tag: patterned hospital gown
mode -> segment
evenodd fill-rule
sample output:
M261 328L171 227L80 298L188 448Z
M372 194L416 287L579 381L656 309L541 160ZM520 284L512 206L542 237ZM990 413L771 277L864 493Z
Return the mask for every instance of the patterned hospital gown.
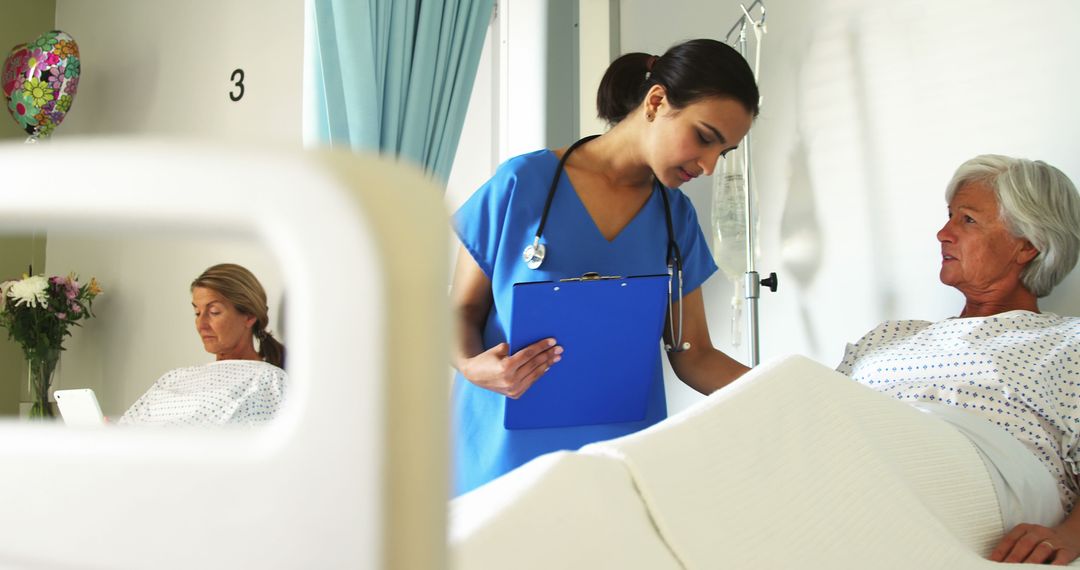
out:
M285 370L261 361L237 360L222 360L203 365L176 369L165 374L125 412L119 423L145 425L189 425L258 424L272 419L281 403L287 378Z
M979 415L1005 429L1027 447L1056 478L1063 507L1070 511L1080 492L1078 469L1080 425L1080 318L1012 311L989 317L948 319L934 324L927 321L887 321L850 346L837 370L868 386L904 401L934 402L963 409Z

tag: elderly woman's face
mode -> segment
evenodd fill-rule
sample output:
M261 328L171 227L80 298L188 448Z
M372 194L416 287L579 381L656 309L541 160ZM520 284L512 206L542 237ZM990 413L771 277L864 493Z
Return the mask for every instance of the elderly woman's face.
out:
M256 320L255 316L243 315L224 296L212 289L196 286L192 291L192 303L194 310L196 328L207 352L217 355L219 360L238 358L244 354L246 348L252 346L252 328Z
M1033 249L1027 241L1011 235L1000 218L998 202L992 189L983 183L971 182L960 185L949 204L949 219L936 236L941 243L942 263L939 277L943 283L957 288L966 295L992 295L996 292L1010 292L1018 285L1021 271L1034 256Z

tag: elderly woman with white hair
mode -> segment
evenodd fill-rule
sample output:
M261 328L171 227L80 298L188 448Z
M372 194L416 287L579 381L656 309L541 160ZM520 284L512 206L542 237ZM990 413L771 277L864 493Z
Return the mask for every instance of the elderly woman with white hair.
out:
M1080 415L1080 319L1039 312L1037 300L1051 292L1075 266L1080 248L1080 198L1075 187L1061 171L1043 162L984 154L961 164L946 190L949 219L936 235L941 244L940 281L963 292L966 302L958 317L934 323L923 321L891 321L883 323L849 348L838 370L865 385L906 402L944 420L969 437L982 454L994 480L1006 533L991 555L991 560L1065 564L1080 556L1080 515L1074 507L1080 494Z

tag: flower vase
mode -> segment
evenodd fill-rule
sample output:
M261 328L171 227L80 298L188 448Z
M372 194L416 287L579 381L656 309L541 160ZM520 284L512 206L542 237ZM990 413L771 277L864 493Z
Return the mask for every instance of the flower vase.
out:
M28 358L29 374L29 388L32 404L29 414L30 419L51 419L55 417L49 402L49 391L61 352L57 350L47 350L39 354L32 355Z

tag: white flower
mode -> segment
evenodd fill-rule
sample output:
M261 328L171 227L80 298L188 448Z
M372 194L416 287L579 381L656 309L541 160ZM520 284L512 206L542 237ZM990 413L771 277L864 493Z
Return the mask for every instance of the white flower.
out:
M6 295L16 301L16 306L29 305L30 307L47 306L47 296L48 280L43 276L31 276L16 282L8 282L9 288L7 288Z

